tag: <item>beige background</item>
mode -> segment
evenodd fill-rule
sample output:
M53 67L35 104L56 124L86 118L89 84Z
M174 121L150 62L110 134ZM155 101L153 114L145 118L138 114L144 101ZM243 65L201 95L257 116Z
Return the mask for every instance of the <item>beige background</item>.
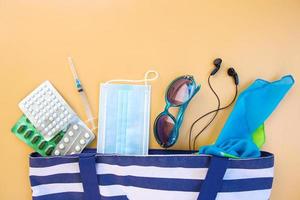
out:
M1 154L0 169L0 200L31 199L28 175L28 155L32 150L10 133L10 129L22 113L16 104L29 92L46 79L50 80L79 114L84 118L84 111L79 97L74 88L71 72L68 67L66 57L72 55L77 65L77 69L91 102L94 114L98 113L98 95L99 83L116 78L140 79L148 69L154 69L160 72L160 79L152 83L151 127L155 117L164 107L164 91L169 82L179 75L192 74L202 86L200 93L194 98L186 112L185 120L175 149L187 149L187 136L188 128L196 117L216 107L216 100L208 88L206 81L208 75L213 68L212 62L215 57L222 57L224 61L221 69L212 83L220 95L223 103L229 102L234 92L232 80L225 73L228 66L234 66L238 72L241 80L240 88L245 88L250 82L259 77L270 80L274 80L285 74L292 73L296 80L300 75L300 0L281 0L254 0L248 1L234 0L220 1L189 0L185 1L173 0L92 0L88 1L72 0L65 1L57 0L29 0L25 1L7 0L0 0L0 90L2 94L0 100L0 150ZM263 148L276 154L276 169L272 200L280 200L284 199L295 200L300 199L299 146L300 136L298 131L300 122L299 87L297 83L292 90L266 123L267 143ZM219 114L215 123L199 138L198 145L208 144L216 139L230 111L228 110ZM151 131L151 148L158 148L153 136ZM201 123L196 129L201 129Z

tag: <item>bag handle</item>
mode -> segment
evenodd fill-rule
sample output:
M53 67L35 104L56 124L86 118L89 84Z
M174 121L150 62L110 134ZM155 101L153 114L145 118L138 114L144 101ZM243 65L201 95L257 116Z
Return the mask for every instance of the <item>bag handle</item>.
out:
M100 189L98 183L96 168L96 164L95 166L96 160L95 153L85 153L79 155L79 162L80 174L82 181L83 186L84 194L83 196L84 200L100 200L101 196L100 195Z
M210 160L210 165L205 179L202 185L201 186L200 193L197 199L198 200L215 200L218 192L219 192L222 186L223 180L223 178L227 169L229 163L229 159L224 157L220 157L212 156Z
M224 157L219 157L213 156L210 160L209 168L205 180L201 186L200 193L197 200L215 200L218 192L219 192L222 186L223 178L227 169L229 163L229 159ZM96 168L96 160L95 153L85 153L79 155L79 162L80 174L82 181L84 193L84 200L97 200L101 199L100 191L98 183Z

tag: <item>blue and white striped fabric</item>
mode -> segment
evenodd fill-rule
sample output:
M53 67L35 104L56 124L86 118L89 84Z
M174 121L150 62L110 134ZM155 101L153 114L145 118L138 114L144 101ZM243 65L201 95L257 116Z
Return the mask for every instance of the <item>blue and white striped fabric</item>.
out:
M94 171L89 169L85 173L90 173L92 176L87 176L83 173L84 162L80 162L80 156L76 155L60 157L41 157L35 153L30 156L30 177L33 200L94 200L98 199L109 200L121 199L144 200L162 199L163 200L190 200L199 199L199 195L202 188L209 177L208 172L212 168L211 163L212 157L205 155L181 154L185 152L176 151L175 154L162 154L168 151L153 150L148 156L126 156L106 155L96 154L94 160ZM272 154L266 152L262 152L262 158L234 160L229 158L228 164L221 178L220 190L218 189L215 199L222 200L269 200L272 186L274 158ZM86 182L92 181L93 177L96 179L96 189L99 194L99 198L90 199L93 186L89 187ZM213 189L216 184L212 184L207 187ZM95 150L89 150L81 154L83 155ZM214 176L214 172L209 173ZM202 199L207 200L204 196Z

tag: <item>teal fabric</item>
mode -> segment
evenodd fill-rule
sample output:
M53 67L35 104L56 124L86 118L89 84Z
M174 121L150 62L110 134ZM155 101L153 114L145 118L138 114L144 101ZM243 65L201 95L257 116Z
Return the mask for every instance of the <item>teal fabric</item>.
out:
M253 141L252 135L265 121L271 114L292 86L294 82L293 76L289 75L283 77L279 80L273 82L269 82L261 79L255 81L239 95L233 110L226 122L215 144L207 146L201 147L199 152L202 154L209 154L218 156L242 158L252 158L260 156L260 151L258 146Z

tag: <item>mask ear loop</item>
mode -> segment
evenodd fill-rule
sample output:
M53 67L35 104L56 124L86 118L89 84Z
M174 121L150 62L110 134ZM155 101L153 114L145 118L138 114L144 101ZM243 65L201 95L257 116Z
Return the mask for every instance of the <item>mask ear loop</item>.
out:
M104 83L107 84L115 82L125 82L136 83L140 83L144 82L145 85L148 85L148 82L153 81L157 79L158 79L159 75L159 73L157 71L153 70L149 70L145 73L144 78L144 79L135 80L129 79L116 79L110 80ZM150 78L149 79L149 75L152 73L156 74L155 75L154 77Z
M148 85L148 82L153 81L159 78L159 73L157 71L153 70L149 70L145 73L144 78L145 85ZM151 73L155 74L155 76L151 78L149 78L149 77Z

